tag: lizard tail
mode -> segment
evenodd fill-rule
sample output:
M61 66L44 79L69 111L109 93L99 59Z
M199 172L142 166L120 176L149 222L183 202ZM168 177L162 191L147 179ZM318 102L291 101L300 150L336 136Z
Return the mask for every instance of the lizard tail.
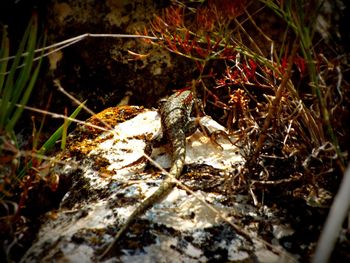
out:
M185 134L181 131L177 138L172 141L173 154L172 159L172 165L170 169L169 173L165 179L156 191L138 206L132 213L117 233L113 241L101 255L99 259L103 259L106 256L113 250L114 250L119 239L129 230L130 226L134 223L137 218L143 214L156 203L162 201L172 190L175 185L173 178L178 179L183 169L185 160L186 152L186 141Z

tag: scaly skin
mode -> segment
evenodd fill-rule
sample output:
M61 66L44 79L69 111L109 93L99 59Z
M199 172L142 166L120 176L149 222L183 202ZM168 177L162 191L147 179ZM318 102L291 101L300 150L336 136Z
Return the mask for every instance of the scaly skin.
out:
M197 127L197 122L191 119L190 115L192 111L194 101L190 90L186 90L177 92L168 98L168 100L162 105L160 110L163 135L170 144L171 146L172 164L169 173L157 190L149 197L141 203L129 217L125 223L117 233L113 241L102 254L101 259L108 255L111 251L115 249L118 241L128 230L131 225L135 222L135 220L143 214L155 204L163 200L172 190L175 185L173 178L178 179L182 172L185 163L186 149L186 137L194 132Z

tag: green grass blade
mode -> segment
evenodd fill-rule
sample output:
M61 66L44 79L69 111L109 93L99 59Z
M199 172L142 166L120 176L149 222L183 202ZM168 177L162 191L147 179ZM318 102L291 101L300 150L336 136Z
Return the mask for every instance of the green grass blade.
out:
M1 111L0 118L0 129L3 129L5 126L5 124L8 120L9 116L11 113L8 109L8 108L11 103L14 104L17 102L12 101L13 89L15 75L17 71L17 67L18 67L21 60L22 55L24 52L27 40L30 32L31 24L30 24L26 30L22 39L15 57L13 61L9 72L6 76L6 80L2 95L2 102L0 106L0 113Z
M38 64L35 69L31 76L29 83L25 90L21 100L19 103L21 105L26 105L29 99L35 84L40 71L40 70L42 59L39 59ZM18 120L22 114L23 110L23 107L17 107L6 128L8 131L13 130ZM46 36L44 39L44 45L46 41ZM32 63L30 63L30 64L32 68ZM33 50L32 49L34 55L34 48ZM31 62L33 62L33 58L32 60Z
M58 128L42 146L38 151L37 155L42 155L46 153L49 150L53 148L57 140L61 138L65 126L68 128L72 121L68 120L66 125L64 124ZM26 172L32 165L32 161L30 160L26 165L26 166L21 169L17 176L18 180L22 179ZM72 118L76 118L78 114L79 114L86 102L85 100L81 105L79 105L75 111L68 117ZM2 197L0 194L0 199L1 201Z
M23 93L30 78L30 76L33 66L34 53L36 45L37 33L37 20L35 15L34 15L31 22L30 34L29 35L26 48L27 54L24 59L23 61L24 67L19 70L19 74L14 84L12 100L13 103L11 103L9 110L12 114L12 112L15 106L15 103L18 103L19 99L23 94Z
M61 150L64 150L66 146L67 135L68 125L68 119L65 119L64 121L62 133L61 146Z
M38 65L33 73L29 83L19 104L22 105L26 105L28 101L31 94L32 90L34 86L39 73L41 62L41 60L40 60ZM23 111L23 107L19 106L15 111L13 115L6 126L6 130L10 131L14 129L14 127L21 115Z
M10 114L8 118L8 122L5 127L7 131L13 130L16 123L23 112L23 108L15 108L15 104L19 103L22 105L26 105L35 83L40 69L41 60L39 60L38 65L32 73L33 65L34 53L36 44L37 34L37 20L36 15L33 15L31 22L31 26L28 30L30 31L29 34L26 47L27 54L23 60L24 66L18 70L19 72L17 79L14 84L13 89L11 101L8 110ZM21 102L19 101L22 96ZM28 80L29 84L27 86Z
M0 55L0 59L5 58L9 56L9 42L7 34L7 28L5 27L3 27L3 31L1 44ZM2 95L3 85L4 84L6 69L7 71L8 60L6 60L1 62L0 63L0 96Z
M43 154L49 150L53 148L57 140L58 140L61 138L65 128L66 130L72 122L71 120L65 120L65 123L56 130L51 136L43 145L40 149L39 148L38 154ZM75 111L68 117L72 118L75 118L79 113L85 104L86 102L85 100L83 103L79 105Z

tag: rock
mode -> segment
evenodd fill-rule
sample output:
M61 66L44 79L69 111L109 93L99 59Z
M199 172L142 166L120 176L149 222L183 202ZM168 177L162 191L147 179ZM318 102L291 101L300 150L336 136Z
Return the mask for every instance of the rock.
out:
M160 131L160 116L156 111L148 110L138 107L125 106L116 108L110 108L89 119L89 123L106 127L111 126L112 130L102 130L89 126L81 126L69 137L67 150L55 158L59 160L51 170L62 178L71 177L72 184L62 201L58 210L47 214L39 231L37 240L22 258L22 262L96 262L100 253L111 242L118 229L137 206L157 189L164 178L165 170L171 164L166 144L152 150L151 141ZM273 247L258 237L255 221L261 220L257 208L251 205L249 196L233 195L226 186L230 183L230 178L238 177L238 172L244 161L239 148L224 137L218 139L219 146L198 130L187 139L186 167L180 180L182 185L174 189L171 194L139 218L119 244L119 251L115 251L115 256L106 262L138 262L205 262L209 261L234 262L283 262L293 262L293 258L279 247ZM226 130L211 118L205 117L200 122L210 130ZM150 155L154 161L149 161L145 154ZM239 223L244 217L246 224Z

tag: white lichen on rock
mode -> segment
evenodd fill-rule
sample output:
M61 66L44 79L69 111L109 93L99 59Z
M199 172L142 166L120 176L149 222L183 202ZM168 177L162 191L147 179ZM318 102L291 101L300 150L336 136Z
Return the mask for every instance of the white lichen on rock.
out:
M66 157L61 161L73 160L78 163L79 173L71 167L71 172L76 181L63 200L54 218L48 217L41 227L37 240L27 252L21 262L32 262L49 256L51 260L62 260L75 263L78 257L86 262L95 262L99 251L113 239L113 234L122 223L144 198L152 194L163 180L156 168L149 169L149 161L144 157L148 147L152 145L152 139L160 133L160 117L156 111L144 110L134 117L117 124L112 131L102 132L93 139L87 136L91 149L85 148L83 155ZM141 234L137 234L140 229L131 229L125 238L125 244L121 244L119 260L126 262L164 261L171 262L209 262L208 251L212 249L214 254L225 250L226 260L233 261L248 260L255 249L229 225L223 221L221 215L227 215L229 221L239 214L254 214L255 208L247 204L241 205L231 201L225 205L221 202L229 199L224 192L220 193L197 189L195 197L181 188L176 188L162 202L157 204L139 219L144 223ZM234 164L243 165L243 159L238 148L224 138L218 140L222 148L216 145L201 132L198 131L187 139L187 149L186 164L210 167L215 170L218 180L223 180L222 176L233 171ZM161 167L169 168L170 156L166 154L167 144L153 150L152 157ZM209 129L225 129L211 119L203 123ZM132 240L137 243L139 248L127 244ZM198 195L207 202L207 206L198 199ZM263 253L259 250L264 260L269 251ZM215 212L208 208L208 204L214 208ZM101 169L101 159L105 164ZM230 201L236 199L230 195ZM86 185L80 186L81 181Z

